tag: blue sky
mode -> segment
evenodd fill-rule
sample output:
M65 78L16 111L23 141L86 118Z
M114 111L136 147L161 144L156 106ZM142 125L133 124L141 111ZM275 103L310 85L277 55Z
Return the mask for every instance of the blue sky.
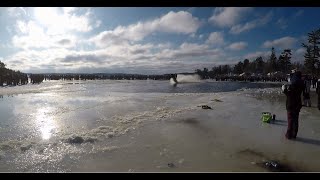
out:
M24 72L39 73L48 72L52 73L57 72L112 73L116 72L127 73L160 74L167 73L192 72L196 69L206 67L210 69L215 65L226 64L234 64L247 58L251 61L260 56L267 58L270 54L271 47L275 47L278 56L282 50L288 48L292 49L292 61L303 61L304 50L300 44L306 41L307 33L319 28L320 8L306 8L292 7L288 8L274 7L217 7L193 8L189 7L151 8L136 8L132 7L124 8L107 7L89 8L54 8L50 7L44 8L20 8L2 8L0 11L0 59L10 68Z

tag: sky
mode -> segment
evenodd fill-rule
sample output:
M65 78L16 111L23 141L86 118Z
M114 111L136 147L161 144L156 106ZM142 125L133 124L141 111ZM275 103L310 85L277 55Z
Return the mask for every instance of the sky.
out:
M277 57L285 49L290 48L292 52L292 62L302 61L305 50L300 44L307 41L307 35L310 31L320 28L320 8L278 7L173 7L166 8L162 7L147 8L123 7L32 7L0 7L0 49L0 61L4 62L9 68L27 73L123 73L158 74L192 72L196 69L211 68L217 65L234 64L245 59L252 61L261 56L265 59L270 56L271 48L275 48Z

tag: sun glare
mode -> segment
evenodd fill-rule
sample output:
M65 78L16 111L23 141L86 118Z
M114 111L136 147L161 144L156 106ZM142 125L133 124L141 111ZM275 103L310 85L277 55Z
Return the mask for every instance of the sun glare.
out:
M62 14L62 12L59 12L57 8L47 7L38 7L34 8L34 16L37 22L43 26L47 28L47 32L49 32L49 34L60 34L65 33L65 27L67 26L68 22L68 15Z
M51 109L52 108L48 108L44 107L42 108L40 108L37 110L36 119L37 126L39 127L39 130L41 134L42 139L46 140L50 138L52 135L53 131L56 127L55 122L53 118L54 117L50 115Z

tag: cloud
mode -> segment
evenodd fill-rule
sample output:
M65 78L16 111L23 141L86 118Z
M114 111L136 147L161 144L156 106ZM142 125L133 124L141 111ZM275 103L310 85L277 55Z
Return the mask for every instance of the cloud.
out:
M234 34L239 34L243 32L248 31L254 28L265 25L266 24L271 20L272 14L271 12L269 13L263 17L246 23L242 24L240 24L232 26L229 32L229 33Z
M214 13L209 19L209 23L210 22L220 27L230 27L234 25L239 22L244 15L252 10L254 8L246 7L218 7L220 8L215 8Z
M69 14L70 14L78 9L75 7L63 7L63 9L64 13Z
M185 71L189 72L194 70L194 68L212 64L213 61L222 60L225 56L223 50L219 49L213 49L204 44L188 43L183 43L179 46L175 48L169 43L159 44L154 44L149 43L145 44L128 44L116 45L94 50L89 50L85 51L81 50L75 50L56 47L42 50L29 50L19 52L7 58L6 58L8 66L24 72L87 72L91 71L95 72L99 71L108 72L129 72L158 73L170 73L180 71Z
M249 53L244 56L243 55L243 59L255 60L256 58L260 57L260 56L264 58L264 59L270 56L270 52L262 51L259 51L255 52Z
M80 10L80 8L63 8L63 13L59 13L59 8L47 7L37 7L33 9L35 18L41 25L47 28L47 34L51 34L53 35L58 34L62 34L69 31L86 32L88 32L92 30L95 22L91 16L91 14L90 9L86 9L86 12L84 13L79 14L78 10ZM78 12L78 14L75 13Z
M71 44L71 40L69 39L62 39L57 42L57 43L62 45L66 45Z
M189 12L184 11L174 12L171 11L165 15L159 18L157 18L151 21L141 22L127 26L118 26L113 30L103 31L89 40L95 44L100 47L104 47L111 44L121 44L130 41L141 41L147 36L155 32L160 32L180 34L191 34L196 32L202 23L197 18L192 16Z
M60 62L65 62L70 63L70 62L74 63L74 62L78 63L83 62L100 63L99 64L103 62L106 62L106 59L109 57L105 55L87 54L81 55L75 54L77 55L68 55L60 60L62 61Z
M71 35L63 35L49 36L45 34L44 33L40 28L39 31L35 31L32 33L27 35L17 36L18 35L13 36L12 41L13 46L19 48L27 50L29 49L36 48L54 48L58 47L71 48L75 47L77 40L75 36Z
M8 15L12 17L22 17L28 14L26 10L24 9L26 8L20 7L11 7L7 8Z
M198 28L199 28L201 24L198 18L194 17L189 13L184 11L180 11L176 13L171 11L167 14L159 19L155 19L157 20L153 21L155 28L159 28L159 31L164 32L179 33L188 34L196 32Z
M296 54L300 54L300 55L305 53L306 51L306 49L304 48L300 48L295 51Z
M292 51L292 57L291 62L299 62L304 63L304 58L305 60L304 56L306 49L304 48L299 48L297 49Z
M233 50L242 50L246 48L248 44L245 42L237 42L230 44L228 47L228 49Z
M209 36L207 40L206 41L207 44L217 45L221 45L225 43L224 42L223 33L221 32L212 32Z
M285 37L277 39L271 41L271 40L266 41L263 43L263 47L268 48L275 47L283 49L290 48L292 48L295 44L297 41L298 40L292 37L286 36L288 37Z
M46 29L46 33L52 35L63 34L69 31L76 32L88 32L92 30L92 29L101 25L101 21L97 20L93 15L90 8L81 8L67 7L63 8L57 7L28 7L24 8L7 8L9 16L15 18L12 20L16 20L20 21L25 20L25 21L29 20L37 22L40 26Z
M67 33L65 34L61 34L51 35L46 33L45 28L38 24L34 21L31 20L27 22L19 20L16 23L16 30L17 34L13 36L11 41L14 46L15 47L24 49L37 48L46 48L61 47L69 48L74 47L77 41L77 39L75 35L71 35Z
M186 62L189 60L194 61L195 61L195 59L206 57L204 58L216 58L224 56L223 50L219 49L210 49L208 45L192 43L182 43L179 48L175 49L165 49L155 55L156 59L159 60L178 60Z
M279 20L275 23L282 29L286 29L288 26L287 21L283 18L282 18L278 19Z
M76 48L75 45L81 42L84 43L89 43L85 40L80 41L74 33L77 32L83 33L91 31L95 27L100 27L101 21L94 18L90 8L76 8L70 7L64 8L42 7L38 7L34 8L24 8L27 13L33 12L33 17L26 20L19 18L15 19L14 23L15 33L11 38L11 42L15 47L24 49L41 48L54 48L58 47L71 48ZM10 12L20 11L22 10L16 9L9 9Z

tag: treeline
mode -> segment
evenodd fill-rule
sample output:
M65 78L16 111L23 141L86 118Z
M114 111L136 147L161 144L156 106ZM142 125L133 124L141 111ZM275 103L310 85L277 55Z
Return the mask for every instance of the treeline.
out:
M173 74L155 75L150 75L130 74L106 74L101 73L97 74L44 74L44 79L47 80L102 80L106 79L115 80L145 80L149 79L154 80L168 80L172 77L177 75Z
M23 73L19 72L21 71L16 71L6 68L4 63L0 61L0 86L8 85L9 86L23 85L28 83L28 78L27 74Z
M34 84L38 84L44 81L44 75L40 74L30 74L28 77L28 74L20 72L21 71L16 71L6 68L6 65L2 62L0 60L0 87L3 86L9 86L24 85L29 83L29 79L30 79L30 83Z
M196 68L195 72L205 79L212 78L210 79L225 77L232 77L236 76L240 78L246 77L267 78L285 78L286 74L290 73L291 69L299 69L304 73L313 76L320 76L320 63L319 59L320 55L320 51L319 47L320 41L320 29L308 33L308 40L306 43L302 43L302 47L306 49L304 56L304 60L303 64L299 62L291 63L292 53L291 49L284 49L278 57L277 56L273 47L271 50L270 55L267 59L263 59L261 56L250 62L248 59L241 61L234 65L224 65L214 66L210 71L207 67L202 70Z

